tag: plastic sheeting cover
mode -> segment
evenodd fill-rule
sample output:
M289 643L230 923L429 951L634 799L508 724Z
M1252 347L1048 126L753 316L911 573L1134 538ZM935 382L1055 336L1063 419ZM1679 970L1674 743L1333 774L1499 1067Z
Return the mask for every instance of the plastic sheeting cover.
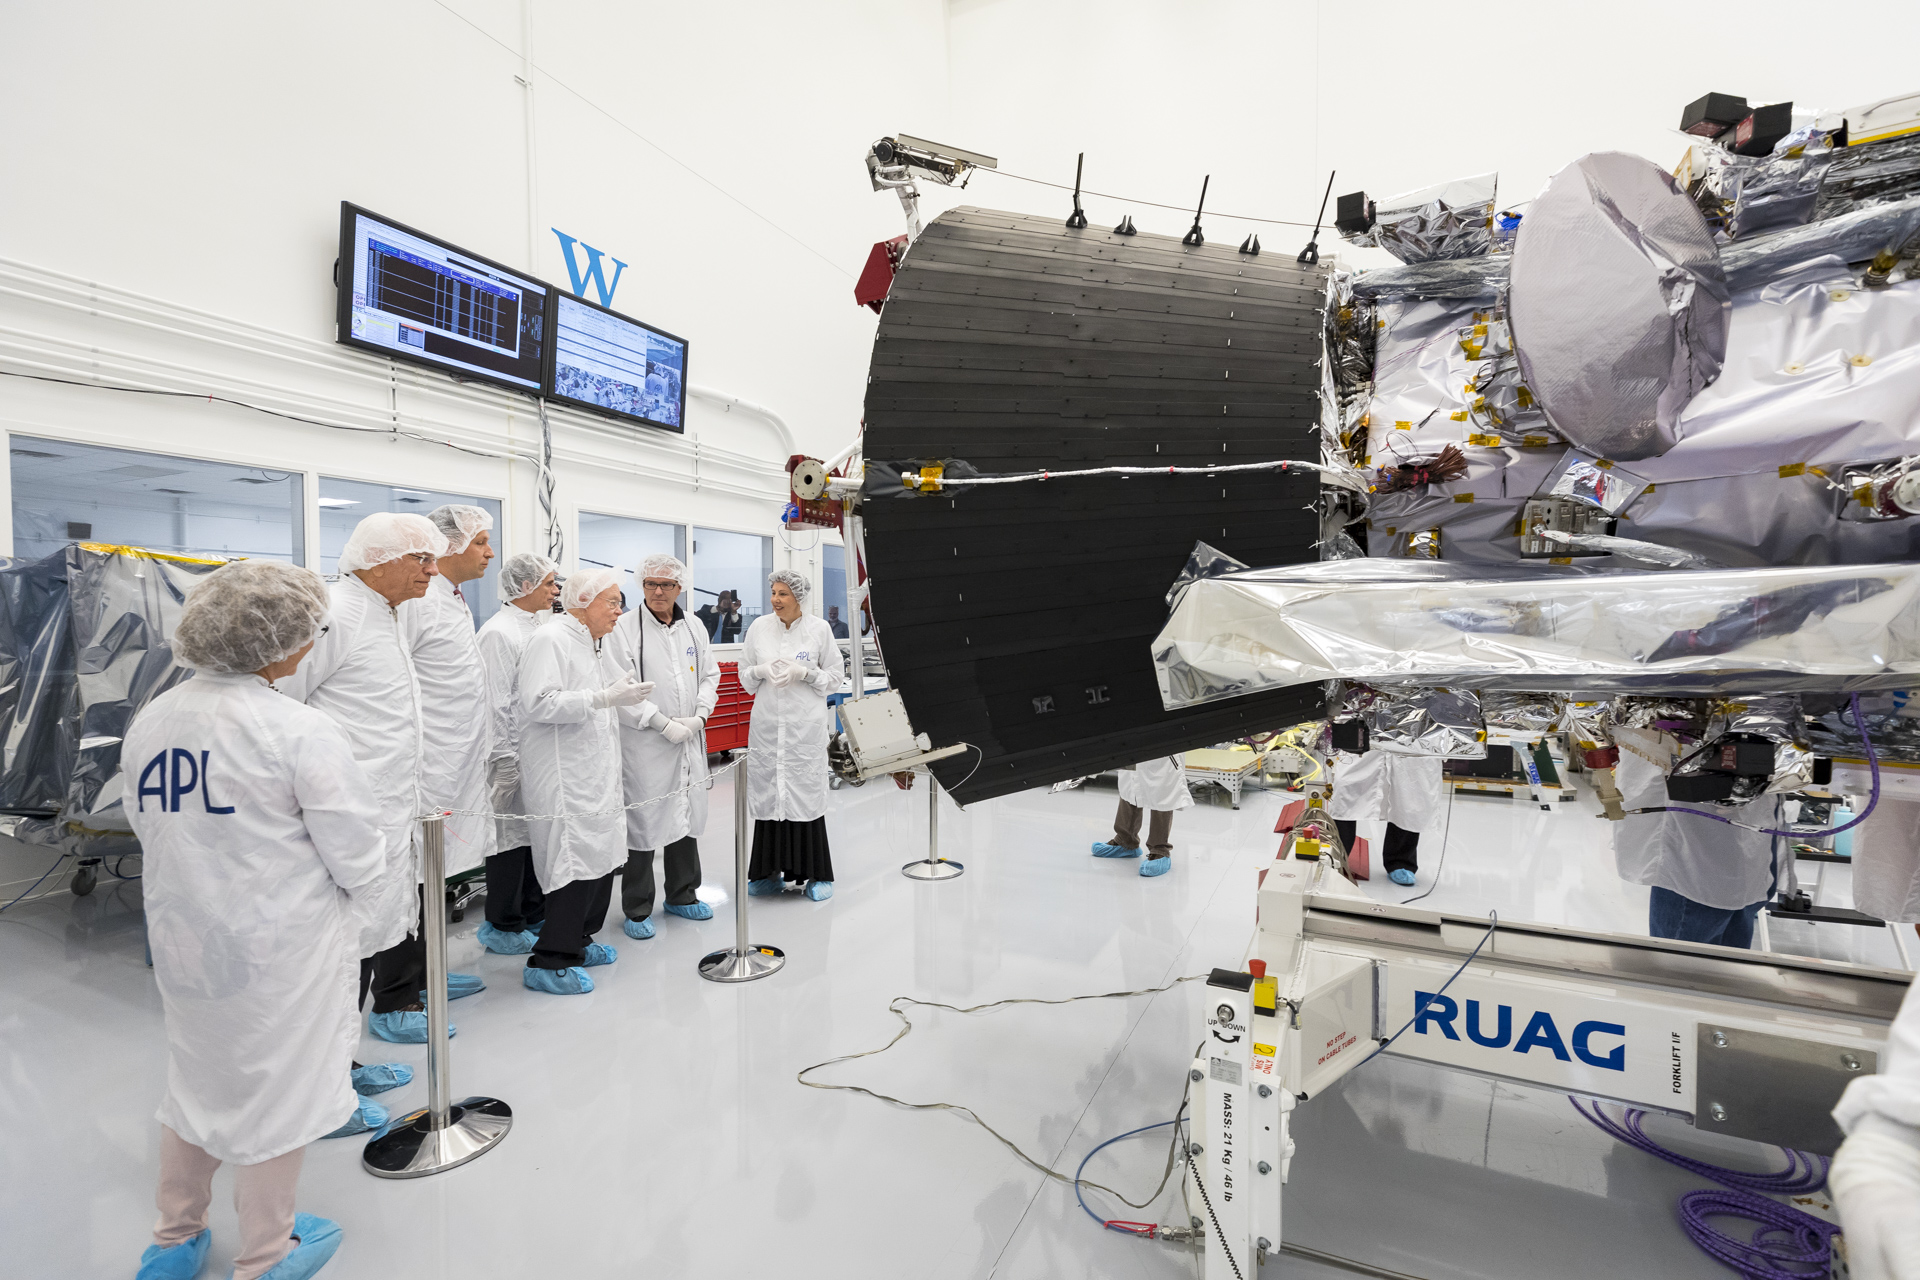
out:
M1172 710L1282 686L1329 680L1591 695L1610 693L1775 693L1907 687L1920 675L1920 564L1585 575L1504 572L1480 566L1370 559L1247 571L1191 583L1152 648L1163 701Z
M1696 207L1665 172L1639 156L1605 151L1584 157L1557 174L1529 211L1515 245L1508 309L1524 379L1556 427L1575 444L1605 457L1624 461L1658 456L1675 444L1680 414L1692 397L1718 377L1726 349L1729 294L1712 236Z

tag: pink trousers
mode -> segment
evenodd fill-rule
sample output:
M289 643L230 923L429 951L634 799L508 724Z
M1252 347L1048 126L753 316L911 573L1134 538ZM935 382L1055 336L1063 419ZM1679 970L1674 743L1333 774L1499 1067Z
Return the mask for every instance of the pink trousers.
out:
M293 1248L292 1231L295 1215L295 1193L304 1155L304 1147L260 1163L234 1167L234 1202L239 1218L241 1249L234 1263L233 1280L253 1280L280 1262ZM154 1230L155 1243L165 1248L184 1243L205 1229L212 1196L212 1180L222 1162L162 1124L160 1175L156 1199L160 1215Z

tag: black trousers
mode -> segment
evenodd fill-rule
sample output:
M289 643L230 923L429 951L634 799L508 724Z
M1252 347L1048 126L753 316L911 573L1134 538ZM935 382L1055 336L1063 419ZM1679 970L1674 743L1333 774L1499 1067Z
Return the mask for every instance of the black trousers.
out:
M422 914L417 914L412 934L393 946L362 960L360 1004L364 1007L370 992L373 999L373 1013L383 1013L421 1007L426 977L426 957ZM417 913L424 898L424 886L417 886Z
M613 872L597 879L572 881L546 894L546 920L527 963L529 967L558 970L582 964L592 936L604 926L611 901Z
M690 905L696 901L702 874L697 837L686 836L667 845L664 851L666 903L679 906ZM630 856L622 872L621 902L625 918L642 921L652 914L655 902L654 850L630 850Z
M1418 871L1417 860L1419 833L1406 831L1389 821L1381 853L1381 866L1388 872L1399 869ZM1356 822L1336 819L1335 824L1343 842L1351 851L1356 835Z
M485 912L488 923L505 932L519 932L544 921L546 913L546 899L532 867L531 846L520 846L490 856L486 861L487 898Z

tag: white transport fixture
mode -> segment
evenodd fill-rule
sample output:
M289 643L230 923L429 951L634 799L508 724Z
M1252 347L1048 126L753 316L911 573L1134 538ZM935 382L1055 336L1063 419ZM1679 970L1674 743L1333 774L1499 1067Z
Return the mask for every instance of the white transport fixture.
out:
M1374 902L1323 859L1295 858L1290 837L1257 888L1257 924L1242 971L1215 970L1207 985L1201 1051L1192 1064L1192 1130L1187 1191L1205 1241L1205 1280L1253 1280L1266 1256L1283 1248L1283 1192L1292 1153L1289 1116L1377 1052L1678 1116L1701 1129L1831 1155L1842 1136L1828 1113L1848 1081L1879 1069L1891 1021L1913 975L1838 962L1543 925L1489 920Z

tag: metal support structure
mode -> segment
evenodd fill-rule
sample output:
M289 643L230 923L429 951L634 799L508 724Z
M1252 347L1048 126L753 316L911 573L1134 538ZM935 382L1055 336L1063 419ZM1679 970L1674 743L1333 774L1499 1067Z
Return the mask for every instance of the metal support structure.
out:
M939 784L929 768L925 773L929 794L929 841L927 859L906 863L901 869L905 876L918 880L936 881L956 878L965 872L963 864L942 858L939 853L938 838Z
M511 1108L499 1099L474 1095L452 1103L448 1010L444 846L444 817L437 815L421 820L420 828L424 893L423 926L426 957L427 1053L428 1107L395 1120L388 1129L368 1142L363 1154L363 1167L375 1176L393 1179L419 1178L465 1164L498 1144L512 1126Z
M751 981L777 972L785 963L784 952L778 948L752 945L749 941L748 920L749 849L746 769L752 753L743 749L737 751L733 768L736 871L734 893L736 941L732 948L709 953L699 961L698 970L701 977L711 981L733 983Z
M859 700L864 697L864 649L861 605L863 596L859 550L861 517L854 513L850 502L843 520L843 542L844 574L848 632L850 637L851 700Z

